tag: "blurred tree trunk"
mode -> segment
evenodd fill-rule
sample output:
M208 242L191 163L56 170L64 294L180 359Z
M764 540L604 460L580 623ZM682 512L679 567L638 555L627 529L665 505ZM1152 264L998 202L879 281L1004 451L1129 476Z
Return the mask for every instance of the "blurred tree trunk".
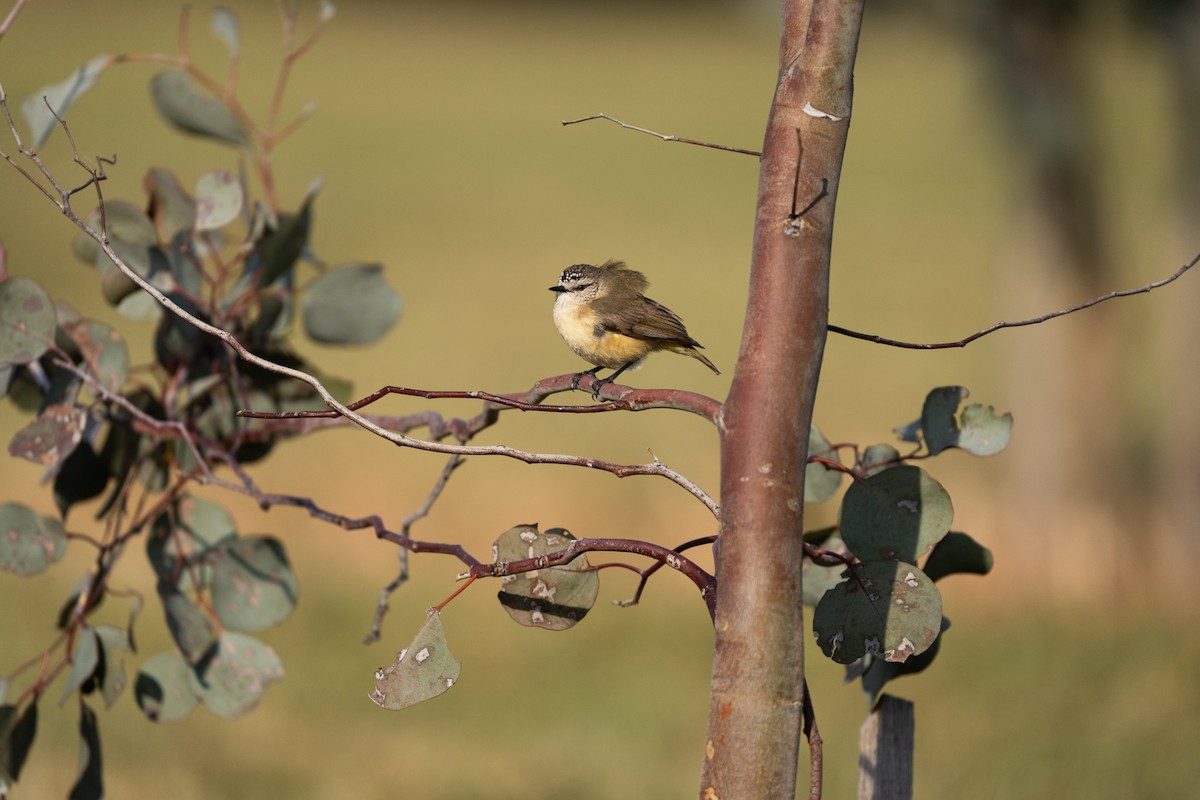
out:
M828 308L828 280L834 209L851 108L852 75L864 0L784 0L778 81L763 146L748 305L739 357L720 421L722 455L720 544L717 556L718 593L710 712L700 796L722 800L794 798L804 693L803 643L808 636L803 621L801 586L803 496L808 434L824 346ZM804 216L793 237L786 232L791 211L805 206L820 193L825 180L829 193Z

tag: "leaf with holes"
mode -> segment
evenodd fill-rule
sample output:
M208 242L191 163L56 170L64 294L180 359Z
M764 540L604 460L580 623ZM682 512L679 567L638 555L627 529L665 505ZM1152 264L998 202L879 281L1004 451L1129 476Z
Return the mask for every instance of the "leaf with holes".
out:
M869 478L856 481L849 487L843 499L839 525L842 537L849 549L861 560L893 559L912 563L948 533L953 516L951 499L943 487L923 470L910 464L883 471Z
M598 593L599 579L588 563L586 557L581 554L566 564L506 575L498 597L506 612L519 624L551 630L566 630L581 621L594 604ZM566 529L554 528L541 533L535 525L519 525L502 534L493 545L493 557L498 562L510 562L549 555L566 550L575 539Z
M376 671L376 685L369 698L384 709L400 710L437 696L449 690L458 680L461 670L461 663L455 659L446 642L439 611L432 610L410 645L398 653L393 664Z
M910 657L925 652L937 638L941 625L941 597L933 581L913 565L893 561L869 561L856 566L851 576L838 586L826 593L817 606L813 616L813 628L822 651L836 663L849 664L869 653L890 662L904 662Z
M9 443L8 450L11 455L45 466L57 465L69 456L81 442L88 414L82 409L69 404L54 404L46 408L38 417L16 433Z

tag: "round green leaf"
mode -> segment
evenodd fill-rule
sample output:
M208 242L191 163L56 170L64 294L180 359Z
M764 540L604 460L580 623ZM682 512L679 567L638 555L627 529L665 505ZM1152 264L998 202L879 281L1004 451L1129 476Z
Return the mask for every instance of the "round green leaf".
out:
M382 266L378 264L346 264L329 271L304 288L301 300L305 332L316 341L328 344L369 344L383 336L399 318L401 311L401 298L384 280Z
M163 168L150 168L142 182L150 198L149 213L162 241L170 240L180 233L190 236L195 224L196 214L196 204L173 173Z
M150 720L161 722L178 720L187 716L198 703L198 698L192 687L191 669L177 650L169 650L160 653L147 660L142 666L135 681L134 692L138 706Z
M425 622L410 645L399 652L393 664L376 671L376 686L369 696L377 705L390 710L399 710L439 695L450 689L458 680L461 670L461 663L455 659L448 646L440 619L440 611L431 610Z
M249 136L225 103L200 89L182 69L171 69L158 74L151 80L151 89L154 105L162 116L177 129L183 132L210 138L230 144L246 147L250 145Z
M34 280L18 275L0 283L0 364L27 364L39 358L53 344L57 318L55 307L48 294Z
M932 580L913 565L893 561L870 561L855 566L852 576L825 594L814 612L813 625L818 644L826 655L838 663L849 664L869 654L890 662L904 662L910 657L924 652L935 642L941 627L941 596Z
M282 542L270 536L251 536L226 541L214 555L212 578L212 597L214 607L221 622L226 628L247 632L263 630L282 622L295 608L298 595L297 579L290 567Z
M217 716L228 719L235 718L252 710L259 702L268 687L283 678L282 664L273 649L261 641L239 633L226 631L221 633L215 657L208 663L199 676L193 671L188 675L192 689L204 704Z
M67 539L61 523L53 518L40 516L30 509L17 503L0 504L0 567L14 573L26 575L35 574L50 564L61 559L65 551Z
M869 478L857 480L850 487L843 498L839 526L841 534L849 549L861 560L891 559L912 562L925 553L948 532L953 515L951 500L945 489L922 469L908 464L885 470Z
M497 597L508 614L521 625L552 630L566 630L581 621L594 604L598 593L599 579L595 572L590 569L586 557L581 554L568 564L506 575ZM556 528L540 532L535 525L519 525L502 534L493 545L494 558L500 562L516 561L558 553L566 549L575 538L564 529Z
M225 170L216 170L204 174L198 179L195 192L196 214L195 229L203 231L216 230L237 219L243 207L244 198L242 184L237 176Z
M100 663L100 647L95 629L89 626L84 626L75 639L75 647L71 657L72 666L60 700L60 706L65 703L70 696L82 687L84 683L93 677Z
M86 411L73 405L55 404L49 406L34 420L16 433L10 441L8 449L10 454L45 466L51 466L61 463L81 442L87 419Z

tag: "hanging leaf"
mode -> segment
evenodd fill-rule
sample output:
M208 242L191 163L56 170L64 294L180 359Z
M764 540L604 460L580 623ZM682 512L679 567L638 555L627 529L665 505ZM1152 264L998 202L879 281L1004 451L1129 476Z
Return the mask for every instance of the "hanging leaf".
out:
M806 466L804 501L813 503L826 501L834 494L841 483L843 472L830 468L823 464L809 461ZM837 452L819 429L814 426L810 428L808 444L808 455L822 458L840 463Z
M376 264L345 264L333 269L306 286L302 292L301 303L305 332L315 341L327 344L369 344L381 338L399 318L402 304L399 295L384 281L382 265Z
M217 716L227 719L235 718L252 710L260 701L267 688L284 677L282 665L273 649L257 639L238 633L226 631L221 633L215 656L203 669L194 671L189 677L192 689L204 704Z
M48 407L35 419L16 433L10 441L8 450L11 455L45 466L57 465L70 455L81 442L88 415L85 410L72 405L55 404Z
M20 108L31 133L33 150L39 149L59 123L55 116L64 118L72 104L85 92L93 86L100 73L111 63L111 56L98 56L76 70L65 81L43 87L24 99Z
M854 481L843 498L839 526L842 537L851 551L861 560L895 559L912 563L947 534L953 517L951 499L943 487L919 467L904 465L885 470L869 478Z
M195 194L196 210L195 229L201 231L210 231L218 229L237 219L242 210L244 198L243 189L240 179L229 171L217 170L203 174L197 181Z
M0 364L27 364L41 357L53 343L57 320L55 306L47 293L34 280L17 275L0 283Z
M116 627L104 625L95 628L100 654L100 668L97 673L101 695L104 699L106 708L110 708L123 690L126 682L124 663L124 655L129 649L129 641L126 631Z
M376 686L369 696L377 705L390 710L399 710L440 695L457 683L461 670L461 663L455 659L446 642L439 611L431 610L426 620L409 646L399 652L393 664L376 672Z
M580 622L593 606L598 593L599 581L597 574L591 569L585 556L580 554L568 564L506 575L498 597L506 612L517 622L523 625L551 630L565 630ZM575 538L563 528L553 528L541 533L535 525L519 525L501 534L492 547L495 560L503 562L533 558L564 551Z
M249 147L251 142L245 130L226 104L200 89L186 72L180 69L172 69L156 74L151 82L152 99L159 113L171 124L180 131L213 139L236 146Z
M226 540L213 556L212 595L213 605L222 624L229 629L246 632L260 631L282 622L295 608L298 595L297 579L288 562L283 544L271 536L250 536Z
M70 800L100 800L104 794L102 758L98 722L94 712L86 703L80 702L81 715L79 729L81 741L78 772L78 776L69 796Z
M6 781L17 782L37 731L38 709L36 696L28 705L22 713L18 713L18 707L13 705L0 705L0 786L4 786Z
M54 479L53 493L56 506L65 521L70 508L77 503L92 499L103 492L110 478L107 466L88 441L83 440L61 464Z
M0 505L0 567L16 574L29 575L39 572L49 564L60 560L65 552L67 539L61 524L54 518L40 516L25 506L11 502Z
M214 650L217 644L217 634L212 621L206 613L189 598L172 585L161 580L157 584L158 593L164 610L169 631L184 657L193 666L208 662L214 655Z
M932 580L911 564L892 561L868 561L855 566L852 576L823 596L814 613L813 628L822 651L836 663L849 664L868 654L893 662L902 662L927 650L937 638L941 622L941 596Z
M60 700L60 706L64 704L71 696L93 677L100 663L100 650L95 630L89 626L84 626L76 637L75 648L71 658L72 666Z
M169 650L155 655L143 664L135 680L134 693L138 706L150 720L158 722L176 721L186 717L200 701L192 688L192 670L177 650Z

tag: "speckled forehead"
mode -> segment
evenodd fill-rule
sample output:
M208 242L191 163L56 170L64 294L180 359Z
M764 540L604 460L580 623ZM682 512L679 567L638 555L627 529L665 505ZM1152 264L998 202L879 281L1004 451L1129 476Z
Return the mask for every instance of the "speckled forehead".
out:
M568 267L561 272L560 282L565 283L582 279L588 266L584 264L577 264Z

